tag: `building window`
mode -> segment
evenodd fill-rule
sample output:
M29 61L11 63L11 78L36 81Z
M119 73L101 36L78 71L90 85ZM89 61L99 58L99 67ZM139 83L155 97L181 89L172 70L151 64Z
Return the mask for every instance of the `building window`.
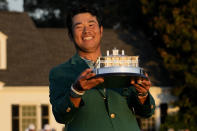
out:
M47 105L41 105L41 120L42 128L44 128L44 125L49 124L49 106Z
M49 124L49 106L47 105L41 105L40 108L41 108L40 110L36 109L40 106L34 105L12 105L11 110L12 108L12 131L25 131L31 123L32 124L34 125L36 129L41 129L43 128L45 124ZM41 116L40 118L38 115L39 113ZM37 126L40 125L40 127Z
M1 70L5 70L7 67L7 41L6 43L7 39L7 36L1 32L0 33L0 68Z
M166 122L165 121L167 115L168 105L165 103L164 103L160 105L160 111L161 115L160 113L161 118L161 122L162 124Z
M156 130L155 127L155 123L156 125L155 120L155 114L154 114L149 118L139 118L141 117L137 118L137 120L141 130L146 131L155 131Z
M19 131L19 105L12 105L12 131Z
M21 110L20 110L22 114L21 117L21 123L22 131L25 131L26 127L27 129L30 124L36 125L35 126L36 128L37 122L37 113L36 106L34 105L22 105L21 108Z

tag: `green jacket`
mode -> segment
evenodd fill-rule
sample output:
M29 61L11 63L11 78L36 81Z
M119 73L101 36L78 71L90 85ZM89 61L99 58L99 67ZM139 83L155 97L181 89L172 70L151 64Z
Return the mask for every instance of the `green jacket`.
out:
M135 114L139 115L143 117L150 117L154 113L155 105L154 100L150 93L144 105L140 104L136 94L135 88L130 87L126 88L117 88L117 80L113 81L111 86L109 88L109 83L107 84L103 83L97 86L90 90L86 91L82 98L79 108L75 108L69 98L69 93L71 85L76 79L80 74L83 71L87 68L89 68L85 61L83 60L76 54L67 62L56 67L51 70L49 78L50 82L50 100L52 107L53 113L57 122L65 124L67 131L140 131L139 127L136 120ZM106 94L104 91L104 87L106 87ZM107 99L104 99L105 95Z

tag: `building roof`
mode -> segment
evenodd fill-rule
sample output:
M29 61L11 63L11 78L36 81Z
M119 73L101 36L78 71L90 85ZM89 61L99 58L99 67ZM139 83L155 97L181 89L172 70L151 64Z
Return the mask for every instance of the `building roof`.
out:
M4 34L8 36L7 43L7 70L0 70L0 81L3 81L7 85L20 86L25 85L23 86L30 85L28 86L35 85L46 85L48 80L47 75L47 71L45 68L45 66L48 61L46 45L46 43L42 37L32 21L26 13L22 13L10 12L1 11L0 14L0 31L4 33Z
M34 86L49 85L48 78L48 74L51 68L68 60L75 52L75 48L73 44L70 40L67 35L67 30L62 28L36 28L34 24L31 20L26 13L0 12L0 31L8 36L7 46L8 60L7 66L8 64L7 70L0 70L0 81L5 82L7 86ZM112 29L104 29L103 38L101 44L103 54L106 55L106 50L111 50L115 47L121 50L125 50L126 55L140 55L140 65L148 72L153 85L160 86L169 86L169 81L166 72L162 66L162 62L161 61L154 52L155 52L146 38L141 31L130 33L123 31L116 31Z
M42 35L42 36L47 44L48 57L50 58L50 65L52 65L52 67L64 62L70 58L76 52L75 49L74 45L68 37L67 34L67 30L64 28L38 28L38 30Z

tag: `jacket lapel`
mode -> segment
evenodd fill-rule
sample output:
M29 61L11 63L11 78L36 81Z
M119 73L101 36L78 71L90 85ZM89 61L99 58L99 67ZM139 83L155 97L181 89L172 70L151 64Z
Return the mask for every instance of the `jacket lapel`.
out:
M81 57L76 53L71 59L71 61L72 69L76 71L78 73L80 73L86 69L89 68L89 67L83 59L81 59Z

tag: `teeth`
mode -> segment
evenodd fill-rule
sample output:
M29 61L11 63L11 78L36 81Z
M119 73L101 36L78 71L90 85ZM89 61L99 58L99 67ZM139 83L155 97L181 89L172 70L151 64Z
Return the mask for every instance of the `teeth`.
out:
M87 40L91 40L93 38L91 37L85 37L82 39Z

